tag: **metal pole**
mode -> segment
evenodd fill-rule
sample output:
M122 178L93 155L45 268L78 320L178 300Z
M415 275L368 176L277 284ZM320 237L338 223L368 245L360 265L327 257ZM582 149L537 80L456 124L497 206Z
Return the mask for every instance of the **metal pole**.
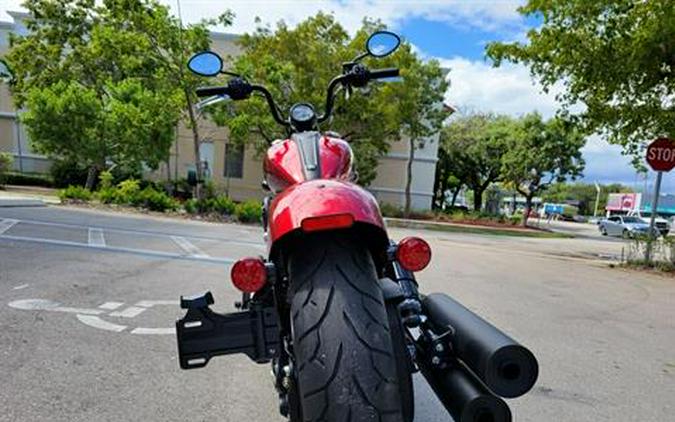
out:
M662 176L663 172L658 170L656 181L654 197L652 201L651 218L650 216L649 234L648 232L649 239L647 245L646 252L646 256L645 256L647 263L651 262L652 256L652 244L655 239L654 232L655 220L657 212Z
M19 119L18 110L15 115L15 127L17 139L18 153L19 161L18 159L19 167L19 172L23 174L23 152L21 134L21 124Z
M601 190L599 185L596 180L595 185L595 187L597 192L596 197L594 212L593 216L596 217L597 217L599 202Z

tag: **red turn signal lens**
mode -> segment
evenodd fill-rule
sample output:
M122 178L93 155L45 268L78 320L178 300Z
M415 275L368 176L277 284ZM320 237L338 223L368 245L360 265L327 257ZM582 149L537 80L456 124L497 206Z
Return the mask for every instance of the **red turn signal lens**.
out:
M243 292L252 293L259 291L267 282L267 271L264 262L258 258L244 258L237 261L233 266L231 270L231 279L234 286Z
M427 242L420 238L414 237L408 237L401 240L398 244L396 252L396 258L403 268L410 271L419 271L425 268L429 263L431 259L431 249Z
M303 231L308 232L325 230L351 227L354 222L353 215L344 213L346 214L339 214L306 218L302 220L301 225Z

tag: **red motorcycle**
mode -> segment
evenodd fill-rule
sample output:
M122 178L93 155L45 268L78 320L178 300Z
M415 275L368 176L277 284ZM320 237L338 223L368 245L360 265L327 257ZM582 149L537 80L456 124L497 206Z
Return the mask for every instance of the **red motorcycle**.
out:
M517 397L527 392L537 379L538 365L530 351L444 294L420 295L414 273L428 266L432 252L426 241L412 236L395 243L389 237L374 196L353 182L353 154L349 144L333 133L321 133L318 126L331 116L337 91L367 86L370 81L398 76L399 69L370 70L359 61L369 57L383 57L395 52L400 42L398 35L382 30L369 37L365 52L343 66L343 73L329 82L324 113L318 116L312 104L295 103L285 118L266 87L250 83L242 77L222 70L223 60L213 52L197 53L187 64L194 73L204 76L232 75L226 86L201 88L196 91L205 106L226 99L243 101L255 93L263 95L276 122L289 130L290 138L273 142L264 157L265 187L271 192L263 204L263 225L268 246L268 258L243 258L231 266L231 282L244 293L237 313L217 314L208 307L214 302L211 293L181 298L181 305L188 313L176 323L180 367L186 370L205 366L213 356L243 353L257 363L271 362L282 414L292 421L412 421L415 407L411 374L419 370L456 421L511 421L511 412L501 397Z

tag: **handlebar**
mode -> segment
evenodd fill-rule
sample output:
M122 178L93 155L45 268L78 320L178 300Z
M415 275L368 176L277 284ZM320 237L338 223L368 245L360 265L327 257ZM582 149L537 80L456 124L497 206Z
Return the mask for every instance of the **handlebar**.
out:
M280 115L278 106L276 105L270 92L263 86L250 84L243 79L239 78L235 78L229 81L228 86L212 87L200 87L196 89L196 96L201 97L220 96L227 95L233 100L239 100L249 98L251 92L256 91L262 93L266 99L273 117L275 121L283 126L290 126L289 122L284 120Z
M199 97L205 97L225 95L229 95L227 86L222 86L220 87L200 87L196 89L196 95Z
M385 69L381 69L370 71L369 70L368 75L369 79L381 79L385 78L398 77L400 72L398 68L387 68Z
M371 80L395 77L399 76L399 69L395 68L388 68L369 71L362 65L357 64L346 73L332 79L327 90L326 104L324 114L318 117L316 122L321 123L328 119L332 113L333 109L336 89L339 85L360 87L364 86ZM254 91L260 92L265 98L275 121L281 125L286 127L290 127L290 122L281 118L280 111L271 94L264 86L251 84L241 78L234 78L229 81L228 86L212 87L201 87L196 89L196 93L198 97L222 96L227 95L233 100L239 100L249 98L251 93Z

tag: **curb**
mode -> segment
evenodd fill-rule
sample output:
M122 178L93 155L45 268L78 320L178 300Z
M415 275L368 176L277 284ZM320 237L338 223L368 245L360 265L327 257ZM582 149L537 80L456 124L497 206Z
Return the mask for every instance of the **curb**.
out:
M395 218L388 217L384 219L387 226L397 228L421 229L451 232L460 232L490 235L490 234L499 235L507 235L524 237L555 238L572 238L576 236L555 232L530 230L518 228L504 227L498 227L475 225L430 221Z

